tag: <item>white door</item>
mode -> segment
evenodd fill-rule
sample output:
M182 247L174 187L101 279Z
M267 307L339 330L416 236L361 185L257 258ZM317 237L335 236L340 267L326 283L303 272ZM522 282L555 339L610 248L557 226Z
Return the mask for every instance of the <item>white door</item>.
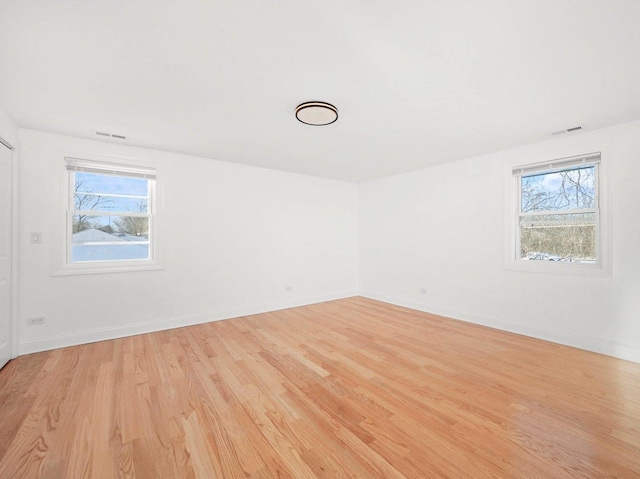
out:
M11 357L12 336L11 301L11 257L12 224L12 151L0 142L0 367L4 366Z

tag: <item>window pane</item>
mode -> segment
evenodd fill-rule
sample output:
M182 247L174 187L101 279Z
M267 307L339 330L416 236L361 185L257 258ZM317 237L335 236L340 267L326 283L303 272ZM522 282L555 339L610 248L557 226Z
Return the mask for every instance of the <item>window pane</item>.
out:
M105 175L77 172L75 174L75 191L81 193L85 193L121 195L148 197L148 184L149 180L138 178L131 178L109 175Z
M589 208L595 208L595 166L573 168L561 171L521 177L521 212L563 210Z
M586 262L591 263L596 260L595 236L595 213L571 214L539 215L520 218L520 232L521 244L520 259L525 260L554 261Z
M134 212L139 213L148 213L148 198L138 198L118 197L89 193L85 193L77 192L74 197L74 209L88 211L104 211L118 213Z
M73 220L72 253L72 262L130 260L149 260L149 217L117 216L100 216L74 215Z

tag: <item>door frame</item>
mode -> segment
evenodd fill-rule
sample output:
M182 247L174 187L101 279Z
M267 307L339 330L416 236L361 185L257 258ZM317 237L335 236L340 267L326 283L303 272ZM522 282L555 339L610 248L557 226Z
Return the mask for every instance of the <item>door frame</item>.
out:
M0 136L0 147L7 147L11 152L12 184L11 205L11 226L12 230L11 239L11 293L10 297L11 305L11 352L10 356L12 360L19 355L19 341L20 337L19 330L19 296L18 292L19 270L19 250L20 228L18 203L19 197L19 175L18 168L17 149L10 143Z

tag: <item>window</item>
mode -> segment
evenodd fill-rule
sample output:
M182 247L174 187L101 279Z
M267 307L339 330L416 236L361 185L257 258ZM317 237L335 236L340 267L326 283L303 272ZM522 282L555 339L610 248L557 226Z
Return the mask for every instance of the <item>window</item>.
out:
M601 266L599 183L599 173L600 153L586 155L520 167L513 169L513 175L517 184L516 233L515 259L520 262L550 262Z
M154 213L155 169L74 159L67 159L68 187L68 201L66 231L66 261L67 265L92 264L143 264L151 262L154 257Z

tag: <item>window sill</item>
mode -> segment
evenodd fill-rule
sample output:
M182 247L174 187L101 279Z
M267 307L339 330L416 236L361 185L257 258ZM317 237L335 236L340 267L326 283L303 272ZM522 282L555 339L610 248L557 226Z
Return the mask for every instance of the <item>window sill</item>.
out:
M587 277L612 277L611 271L599 264L589 264L567 263L548 261L526 261L510 260L505 264L505 269L515 271L534 273L580 276Z
M66 265L61 269L53 273L52 276L64 276L90 274L98 274L117 273L143 271L151 271L164 269L162 266L152 261L145 261L143 264L129 262L121 264L87 263L81 264L74 264Z

